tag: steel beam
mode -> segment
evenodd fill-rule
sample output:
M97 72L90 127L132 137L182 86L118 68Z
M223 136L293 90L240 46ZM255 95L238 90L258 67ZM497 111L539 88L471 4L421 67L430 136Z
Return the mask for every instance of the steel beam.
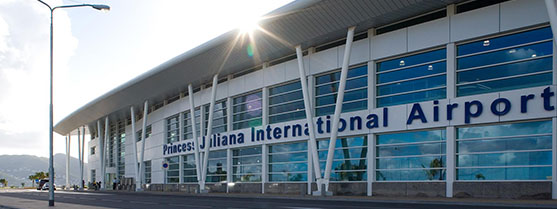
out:
M344 93L346 84L348 68L350 57L352 43L354 34L355 26L348 29L342 67L341 72L336 102L335 107L335 111L333 117L332 123L332 127L327 156L326 165L324 176L325 189L329 192L329 183L333 160L334 152L336 141L338 134L338 130L340 115L342 111L342 105L344 97Z
M137 148L136 135L135 118L135 114L134 107L132 106L130 107L131 119L132 139L133 156L134 168L135 184L136 186L135 191L139 191L141 187L140 180L140 174L138 163L138 155L137 157L138 152Z
M216 94L216 89L218 81L218 74L213 75L213 80L211 92L211 97L209 109L209 114L207 131L205 139L205 146L203 162L202 171L203 175L202 176L202 180L200 184L203 187L200 187L200 191L204 192L208 192L205 189L206 178L207 174L208 164L208 160L210 148L210 141L212 133L212 125L213 121L214 109Z
M144 171L145 173L144 162L144 157L146 138L146 124L148 113L148 101L147 99L144 103L144 109L142 125L141 146L139 170L140 175L139 179L140 183L140 188L145 182L145 176Z
M318 155L317 148L317 144L315 135L315 131L313 119L311 100L309 95L307 77L304 68L303 59L303 55L302 50L300 45L296 46L296 51L298 63L299 73L302 89L306 119L308 125L309 133L309 141L312 158L313 166L315 174L317 181L317 191L314 195L319 195L321 192L321 187L322 181L321 172Z
M202 177L201 179L200 166L200 162L201 164L199 150L200 149L198 136L197 135L195 116L195 108L194 97L193 88L192 84L188 84L188 94L190 106L190 119L192 126L192 131L194 143L194 158L196 169L196 175L198 183L201 189L205 186L201 184L201 183Z

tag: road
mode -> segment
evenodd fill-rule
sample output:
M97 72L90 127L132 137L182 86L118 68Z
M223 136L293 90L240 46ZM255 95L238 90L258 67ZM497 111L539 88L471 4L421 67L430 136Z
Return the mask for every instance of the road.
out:
M365 201L351 200L299 198L256 197L239 197L204 195L176 195L141 193L111 193L89 192L75 192L57 191L55 198L57 204L57 208L66 205L66 208L73 208L77 205L85 206L88 208L128 208L133 209L150 208L163 208L167 209L178 208L197 208L201 209L210 208L237 209L241 208L258 209L262 208L267 209L327 209L331 208L360 209L366 208L371 209L473 209L477 208L488 209L496 209L555 208L555 206L524 205L518 206L510 204L482 204L478 205L473 203L437 202L385 201L367 200ZM34 206L42 204L47 207L48 192L44 191L28 190L6 190L0 192L0 208L30 208L31 204Z

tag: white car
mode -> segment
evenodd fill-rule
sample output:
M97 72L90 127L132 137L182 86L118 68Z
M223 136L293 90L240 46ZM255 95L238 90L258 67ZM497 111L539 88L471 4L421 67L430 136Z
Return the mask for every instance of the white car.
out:
M49 183L48 182L44 184L42 188L42 190L49 190ZM56 184L54 184L54 190L56 190Z

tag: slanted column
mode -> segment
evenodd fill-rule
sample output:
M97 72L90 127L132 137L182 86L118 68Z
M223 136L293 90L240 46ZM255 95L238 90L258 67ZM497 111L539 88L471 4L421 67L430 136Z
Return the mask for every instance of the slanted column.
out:
M555 36L557 33L557 1L555 0L545 0L545 4L547 9L549 20L553 35L554 39L554 44L556 44L555 41Z
M146 138L146 124L148 113L148 102L147 99L144 103L144 109L142 126L141 145L141 149L139 169L140 177L139 176L140 184L140 188L143 184L145 179L144 178L145 176L144 171L145 173L144 162L144 157Z
M447 158L446 167L446 197L453 197L453 184L455 180L456 176L456 128L453 126L448 126L450 127L446 127L446 160Z
M209 109L209 115L207 127L207 132L204 140L205 142L203 163L202 170L202 178L200 191L203 193L209 192L205 189L206 178L208 165L208 160L210 148L210 144L212 132L212 126L214 113L214 109L216 94L216 89L218 81L218 74L216 74L213 78L211 93L211 97Z
M71 186L70 185L70 146L71 134L68 134L67 138L66 136L66 190L69 190Z
M81 148L80 171L80 181L81 179L80 186L81 184L80 190L84 190L85 183L84 178L84 158L85 158L84 154L85 144L85 126L82 126L82 137L81 144Z
M109 128L109 122L108 115L105 119L104 136L103 135L104 141L104 147L106 149L102 151L105 152L105 159L107 155L108 157L108 146ZM105 161L103 169L103 174L102 178L103 180L102 184L105 185L107 184L106 172L106 168L107 166ZM103 188L102 185L101 188Z
M314 128L312 108L310 94L309 96L307 77L304 68L303 59L303 55L302 50L300 45L296 46L296 51L298 63L300 79L301 83L305 110L306 116L306 121L308 125L309 133L309 143L312 157L311 158L315 174L317 181L317 191L312 194L317 195L321 195L322 190L321 187L322 181L321 174L321 170L319 166L319 160L317 151L317 147L315 133L315 128ZM309 175L308 178L312 178Z
M99 151L100 159L100 174L102 175L101 178L97 178L103 180L104 176L104 166L105 162L104 149L104 140L101 136L102 131L101 130L101 124L100 120L97 120L97 134ZM101 184L101 189L105 188L104 187L104 184ZM97 179L96 176L95 179ZM104 183L103 181L102 183Z
M78 131L77 135L78 139L77 142L78 152L78 156L80 172L82 171L82 163L81 165L82 158L81 145L82 141L81 136L81 130L79 126L77 130ZM81 191L83 185L82 184L82 175L80 175L79 183L78 184Z
M344 93L346 84L348 68L355 27L353 26L348 29L347 37L341 72L336 102L335 107L335 111L333 116L331 134L329 143L328 152L325 171L324 176L325 189L329 192L329 181L331 172L335 146L338 134L338 130L340 115L342 111L342 105L344 97Z
M140 178L137 151L138 153L137 146L136 137L135 118L135 114L134 107L132 106L130 107L131 119L132 139L132 145L134 168L134 172L136 188L134 190L139 191L141 187L140 180L139 181Z
M204 189L204 184L201 183L202 178L201 177L201 170L200 163L201 165L199 149L200 150L199 140L197 134L195 116L195 109L194 96L192 84L188 84L188 88L190 108L190 115L191 113L190 120L192 125L192 129L194 144L194 157L196 169L196 175L198 183L200 187L200 191L203 187Z

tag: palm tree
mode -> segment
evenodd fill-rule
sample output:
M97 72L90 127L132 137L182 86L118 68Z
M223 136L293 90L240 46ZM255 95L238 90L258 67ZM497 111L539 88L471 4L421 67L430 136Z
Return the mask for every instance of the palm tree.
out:
M0 179L0 184L1 184L5 187L7 187L7 183L8 183L6 179Z
M27 177L29 178L28 179L32 181L33 188L34 186L35 188L34 183L36 178L37 180L36 175L31 175Z

